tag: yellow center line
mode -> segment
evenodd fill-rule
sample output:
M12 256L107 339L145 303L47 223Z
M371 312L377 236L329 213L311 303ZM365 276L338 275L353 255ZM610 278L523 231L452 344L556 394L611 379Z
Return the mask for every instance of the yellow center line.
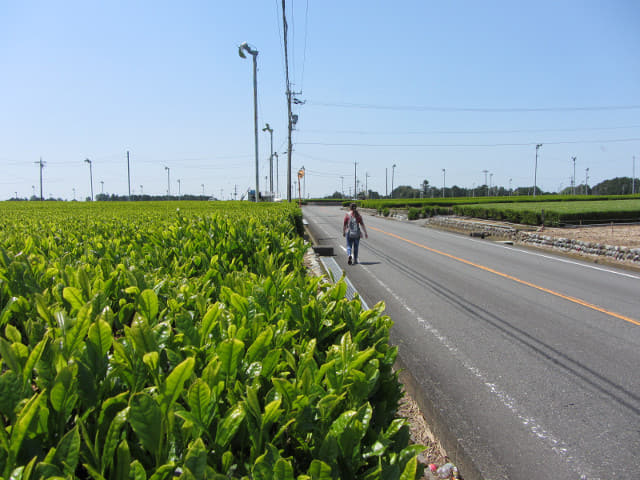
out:
M512 281L538 290L558 297L588 308L634 324L640 326L640 321L631 318L615 312L613 312L575 297L568 296L547 288L535 284L496 270L444 252L413 241L395 234L370 226L368 228L426 250L452 259L496 275L508 279Z

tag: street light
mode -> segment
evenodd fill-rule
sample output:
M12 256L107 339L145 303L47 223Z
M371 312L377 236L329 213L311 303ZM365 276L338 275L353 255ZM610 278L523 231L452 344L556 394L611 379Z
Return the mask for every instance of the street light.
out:
M588 190L589 168L586 168L585 171L585 195L588 195Z
M273 137L273 130L267 122L262 130L263 131L267 131L270 135L270 154L269 165L270 177L269 175L270 183L270 192L273 193Z
M238 53L241 58L246 58L245 52L253 56L253 76L254 98L254 133L255 155L255 176L256 182L255 201L259 202L259 183L258 160L258 127L257 92L257 62L256 58L259 52L256 50L252 49L248 46L247 42L243 42L238 48Z
M575 170L576 162L576 158L578 158L574 156L573 158L572 156L573 164L573 169L572 188L572 194L575 195L575 191L576 175Z
M166 166L164 167L167 173L167 195L170 196L170 168Z
M392 177L391 194L391 198L393 198L394 186L394 174L396 166L396 164L393 164L392 167Z
M538 155L538 151L542 144L537 144L536 147L536 155L534 173L534 189L533 194L534 198L536 196L537 182L537 167Z
M94 197L93 189L92 174L92 162L89 158L85 159L85 163L88 163L90 168L90 177L91 195L91 201L93 201Z
M445 196L446 180L446 169L444 168L442 169L443 175L443 185L442 198L446 197Z

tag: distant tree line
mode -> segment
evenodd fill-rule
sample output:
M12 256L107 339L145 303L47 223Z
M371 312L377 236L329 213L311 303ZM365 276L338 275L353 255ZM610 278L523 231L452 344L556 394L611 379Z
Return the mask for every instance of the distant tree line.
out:
M405 185L394 188L389 197L394 198L417 198L456 197L476 197L522 195L533 195L534 186L522 186L510 189L500 186L481 185L473 188L466 188L455 185L451 187L439 188L430 185L427 179L418 188ZM575 194L590 195L627 195L633 193L632 177L618 177L613 179L606 180L592 187L583 184L565 188L558 193L565 195ZM362 191L358 193L358 199L375 199L386 198L375 191L370 190L366 193ZM337 191L325 198L330 199L338 199L347 198L341 193ZM557 192L546 192L536 185L534 194L539 195L555 194ZM640 193L640 179L635 179L635 193Z
M191 195L187 194L178 196L166 195L161 195L157 196L144 194L140 195L129 195L103 194L102 193L95 196L95 201L178 201L187 200L198 201L217 200L217 198L201 195ZM14 197L8 200L13 201L38 201L42 200L39 196L33 195L29 198L19 198ZM44 198L44 201L64 201L66 199L50 197L48 198ZM91 197L87 196L84 201L91 201ZM77 200L69 200L73 202Z

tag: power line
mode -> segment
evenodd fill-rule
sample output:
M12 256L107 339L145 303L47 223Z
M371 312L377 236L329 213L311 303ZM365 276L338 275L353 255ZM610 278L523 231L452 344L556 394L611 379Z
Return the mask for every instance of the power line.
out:
M314 142L297 142L297 145L337 146L368 147L431 147L436 148L441 147L445 148L464 147L473 147L477 148L486 147L501 147L524 146L535 146L538 142L514 143L475 144L380 144L358 143L336 143ZM640 141L640 138L628 138L624 139L590 140L544 142L548 145L575 144L592 143L615 143Z
M305 30L304 43L303 56L302 73L300 87L301 92L303 89L304 78L306 58L307 41L308 33L308 16L309 4L309 0L306 1L305 18Z
M559 129L522 129L500 130L452 131L405 131L407 132L373 131L343 130L303 130L304 133L342 134L359 135L373 135L378 136L383 135L387 135L391 136L396 135L445 135L454 134L458 135L473 134L497 134L520 133L562 132L587 131L612 130L640 128L640 125L632 125L628 126L600 127L571 128Z
M451 107L396 105L385 105L367 104L347 103L315 102L307 100L307 104L312 106L361 109L394 110L417 111L463 112L507 113L522 112L563 112L586 111L628 110L635 110L640 109L640 105L595 106L559 107L520 107L498 108Z

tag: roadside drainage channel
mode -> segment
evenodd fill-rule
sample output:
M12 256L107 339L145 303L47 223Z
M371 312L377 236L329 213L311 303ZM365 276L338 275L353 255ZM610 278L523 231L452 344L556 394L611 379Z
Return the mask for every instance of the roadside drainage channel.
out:
M368 310L370 309L362 297L358 293L353 285L337 262L333 257L324 257L320 256L319 258L325 269L327 271L332 282L335 283L344 275L344 280L347 286L346 297L347 299L352 300L356 298L356 294L358 294L358 298L362 305L363 309Z

